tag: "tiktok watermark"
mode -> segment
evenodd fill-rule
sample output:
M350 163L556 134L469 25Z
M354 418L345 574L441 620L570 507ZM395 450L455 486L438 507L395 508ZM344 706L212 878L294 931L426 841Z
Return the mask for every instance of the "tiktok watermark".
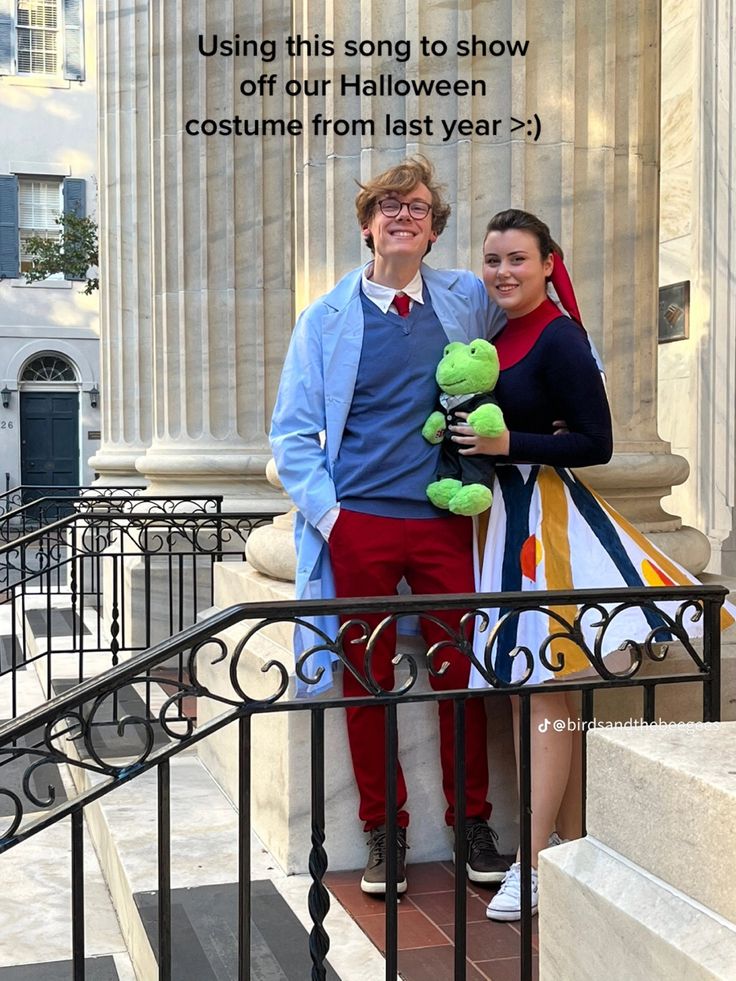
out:
M676 728L691 732L720 728L720 722L684 721L674 721L659 719L649 722L640 719L610 720L554 719L545 718L538 726L538 730L543 733L551 730L555 732L581 732L596 729L618 729L659 727Z

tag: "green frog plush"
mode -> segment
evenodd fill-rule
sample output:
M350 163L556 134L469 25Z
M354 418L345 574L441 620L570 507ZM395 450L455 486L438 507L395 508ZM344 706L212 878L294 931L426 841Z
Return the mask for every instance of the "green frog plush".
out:
M455 415L459 411L468 413L467 423L481 436L500 436L506 429L502 413L492 392L498 382L499 370L498 355L493 345L481 338L468 343L454 342L447 345L436 371L436 379L441 391L438 407L427 419L422 429L422 436L432 444L442 444L437 480L427 486L427 496L435 506L462 515L476 515L490 507L492 499L491 490L494 468L491 458L482 454L468 456L459 454L459 446L452 440L449 426L466 422Z

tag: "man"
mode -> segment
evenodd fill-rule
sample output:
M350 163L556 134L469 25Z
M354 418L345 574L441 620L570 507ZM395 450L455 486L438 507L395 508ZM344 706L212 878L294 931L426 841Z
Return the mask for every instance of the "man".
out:
M476 277L465 271L435 271L421 262L445 226L450 212L428 160L408 159L364 184L355 201L359 224L374 261L344 277L333 290L312 304L298 320L286 358L270 436L279 477L296 505L297 596L301 598L391 595L403 577L416 595L474 592L471 520L438 510L426 499L425 488L435 477L438 449L421 438L422 425L436 398L435 368L448 342L492 335L504 320ZM348 739L360 800L359 815L369 836L369 857L360 887L369 894L386 892L384 711L381 706L347 708ZM466 702L466 788L467 872L474 882L500 882L509 866L498 856L489 817L485 708L481 699ZM439 702L440 749L447 824L454 825L453 702ZM406 890L406 787L399 767L397 786L397 891ZM371 661L375 678L384 690L392 688L395 635L384 629ZM440 677L429 676L434 689L466 688L470 663L455 650L442 649L450 668ZM448 638L443 626L422 621L422 632L428 645ZM367 691L348 669L344 671L344 695L361 697ZM345 643L344 653L362 674L364 645ZM435 614L452 629L458 630L459 611ZM364 617L373 629L383 617Z

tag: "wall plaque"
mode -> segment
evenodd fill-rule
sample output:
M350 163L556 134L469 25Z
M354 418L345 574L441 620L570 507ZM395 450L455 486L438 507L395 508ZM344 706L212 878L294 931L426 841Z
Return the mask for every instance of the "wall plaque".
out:
M689 338L689 280L678 283L660 287L659 292L658 343L662 343Z

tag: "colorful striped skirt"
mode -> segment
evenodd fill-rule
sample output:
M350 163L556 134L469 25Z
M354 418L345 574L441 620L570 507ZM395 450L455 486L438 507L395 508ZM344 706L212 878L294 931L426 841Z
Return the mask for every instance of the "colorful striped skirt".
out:
M484 542L481 546L476 535L476 580L479 592L502 592L683 585L699 583L689 572L654 547L638 530L567 469L535 465L498 466L493 489L494 496ZM537 683L576 674L592 666L581 645L566 636L545 644L550 634L567 632L558 619L546 612L529 611L516 616L503 609L488 610L489 621L484 629L476 628L475 653L480 662L489 664L502 682L520 681L529 671L526 656L512 653L522 647L531 651L535 666L526 683ZM622 609L609 619L604 630L599 629L600 614L589 609L579 623L586 648L603 656L620 649L628 642L665 642L673 638L667 627L675 619L680 603L662 602L655 607ZM692 609L682 620L689 638L702 635L702 618L693 619ZM573 604L552 608L564 623L573 623L579 608ZM734 623L735 608L726 603L721 614L722 629ZM482 687L488 682L475 670L470 685Z

